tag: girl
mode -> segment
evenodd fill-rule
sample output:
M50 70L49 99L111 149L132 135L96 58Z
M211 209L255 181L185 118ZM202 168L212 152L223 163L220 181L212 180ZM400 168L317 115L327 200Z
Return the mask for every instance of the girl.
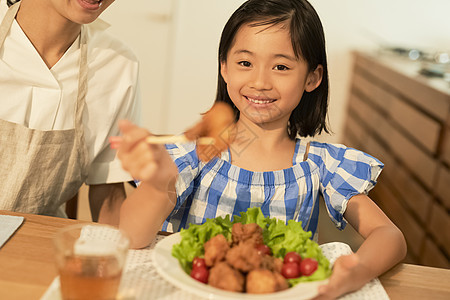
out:
M179 144L160 147L142 142L148 133L126 121L119 124L125 137L118 154L123 166L142 182L138 189L125 201L121 209L121 227L131 234L136 248L147 245L163 222L163 230L178 231L192 223L199 224L207 219L228 214L233 215L259 205L265 215L285 220L293 219L302 222L304 229L313 233L316 239L319 196L323 196L329 215L338 228L343 229L347 221L366 239L356 254L338 258L328 285L321 287L319 297L334 298L362 287L365 283L389 269L404 257L406 248L402 233L366 195L374 185L383 166L379 161L364 153L344 146L314 142L306 143L302 137L313 136L328 129L325 123L328 98L328 78L324 36L320 20L312 6L305 0L248 0L232 15L223 31L219 48L219 79L216 101L224 101L232 105L236 113L237 138L221 156L207 163L199 161L194 144Z

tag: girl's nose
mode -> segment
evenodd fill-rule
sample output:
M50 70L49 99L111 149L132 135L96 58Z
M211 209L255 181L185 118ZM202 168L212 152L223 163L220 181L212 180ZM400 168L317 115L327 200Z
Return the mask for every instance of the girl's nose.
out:
M270 78L270 74L264 70L258 69L260 70L254 70L252 76L250 84L251 87L256 89L259 90L269 90L273 87L272 86Z

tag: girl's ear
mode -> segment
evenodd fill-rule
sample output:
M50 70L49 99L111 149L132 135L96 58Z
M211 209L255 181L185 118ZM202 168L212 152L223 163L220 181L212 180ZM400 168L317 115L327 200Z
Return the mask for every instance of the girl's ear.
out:
M317 88L320 84L322 80L323 72L323 67L322 65L318 65L316 69L308 74L308 75L305 87L305 91L310 92L311 92Z
M221 64L221 74L225 82L226 83L228 84L227 74L228 76L227 69L227 64L228 63L224 62L219 63Z

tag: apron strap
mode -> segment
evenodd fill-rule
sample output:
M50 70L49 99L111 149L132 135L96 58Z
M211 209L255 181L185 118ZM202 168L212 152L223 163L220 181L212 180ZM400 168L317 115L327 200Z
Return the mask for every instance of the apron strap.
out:
M6 13L5 17L0 25L0 47L2 46L11 27L10 25L12 24L15 17L20 6L20 1L10 7Z
M79 150L81 157L85 157L85 169L87 170L88 159L89 155L84 135L83 117L83 113L85 105L85 99L87 91L88 74L87 55L87 36L86 29L84 25L82 25L80 35L80 60L78 86L78 93L75 110L75 115L74 126L76 135L76 139L78 140Z
M88 73L87 62L87 43L86 34L84 26L82 25L80 35L80 59L79 72L78 89L78 93L76 107L75 121L74 128L82 128L83 124L82 123L82 117L85 104L85 100L87 89L87 77Z

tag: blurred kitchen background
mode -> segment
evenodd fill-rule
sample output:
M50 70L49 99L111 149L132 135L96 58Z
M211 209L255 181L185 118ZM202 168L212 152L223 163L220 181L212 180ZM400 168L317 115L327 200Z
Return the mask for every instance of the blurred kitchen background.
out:
M444 267L449 268L450 238L450 69L449 65L450 41L450 0L380 0L376 1L360 0L311 0L323 23L327 43L330 83L329 121L334 134L317 137L322 141L341 143L364 150L387 164L379 183L370 195L405 234L409 247L407 262ZM103 15L103 19L112 24L110 31L129 44L141 62L142 125L155 133L180 133L199 118L199 114L211 106L215 96L217 73L217 50L221 31L227 19L244 0L117 0ZM345 241L356 251L363 239L349 226L342 232L335 229L322 208L320 232L320 242ZM78 210L78 218L90 219L85 200L81 200ZM79 193L85 199L86 190Z

